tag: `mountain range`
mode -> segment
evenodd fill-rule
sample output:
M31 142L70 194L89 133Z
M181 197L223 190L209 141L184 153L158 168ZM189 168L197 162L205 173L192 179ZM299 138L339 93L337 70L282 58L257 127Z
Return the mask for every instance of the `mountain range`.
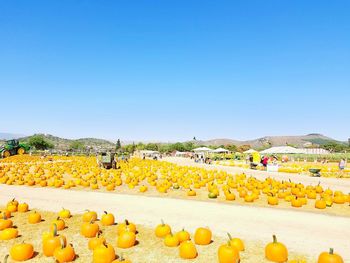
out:
M198 145L214 146L227 145L237 145L235 146L248 145L255 149L272 147L273 146L290 145L298 147L304 147L312 145L322 145L331 142L341 143L345 143L323 135L321 134L314 133L305 135L297 136L267 136L255 139L242 141L238 140L230 139L224 139L198 140L190 141ZM66 149L70 146L73 141L78 141L82 143L86 146L97 148L112 148L115 146L115 142L103 139L93 138L83 138L75 140L62 138L55 136L47 134L41 134L48 140L52 142L57 149ZM0 133L0 140L4 141L5 140L15 138L27 143L31 136L25 136L17 134L5 133ZM125 145L133 142L127 141L123 141L121 143Z

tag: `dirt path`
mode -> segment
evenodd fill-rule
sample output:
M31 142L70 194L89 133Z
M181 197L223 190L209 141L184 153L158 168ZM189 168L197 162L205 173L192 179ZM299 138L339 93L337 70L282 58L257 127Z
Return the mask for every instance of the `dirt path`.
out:
M177 229L184 227L192 231L199 226L209 226L217 236L224 236L227 231L246 240L259 241L263 243L269 242L273 233L278 235L279 239L287 245L290 250L309 255L316 258L320 251L326 250L330 247L334 247L344 258L345 262L350 262L350 245L349 241L350 231L350 219L343 217L304 212L223 204L184 200L109 193L75 191L50 188L34 188L23 186L16 186L0 185L0 205L4 205L10 197L15 197L21 201L26 201L33 207L43 210L57 212L63 207L70 209L74 213L81 213L86 209L97 210L100 214L104 210L108 210L116 214L118 221L127 218L139 224L154 227L162 219Z
M237 167L226 166L220 165L211 165L195 163L194 161L188 158L168 157L161 160L174 163L179 165L186 166L194 166L203 168L208 169L216 169L225 171L233 174L240 173L244 173L248 175L254 176L260 179L264 179L268 177L286 181L286 180L290 179L295 182L300 182L306 185L317 185L320 181L324 189L328 187L334 190L339 190L345 193L350 193L350 180L348 179L335 178L317 177L313 177L305 175L294 174L290 173L272 172L260 171L248 169Z

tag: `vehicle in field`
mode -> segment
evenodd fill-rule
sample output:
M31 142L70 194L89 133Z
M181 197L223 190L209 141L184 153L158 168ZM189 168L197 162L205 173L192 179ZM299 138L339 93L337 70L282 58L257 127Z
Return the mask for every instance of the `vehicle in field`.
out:
M14 155L21 155L26 153L30 150L30 146L24 143L20 143L17 139L14 139L6 141L4 145L0 146L0 155L2 158L6 158L11 156Z

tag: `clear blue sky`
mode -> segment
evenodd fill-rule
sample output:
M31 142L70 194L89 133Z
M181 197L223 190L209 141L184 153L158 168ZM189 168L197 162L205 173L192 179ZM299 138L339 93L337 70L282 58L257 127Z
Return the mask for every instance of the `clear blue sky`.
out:
M119 1L24 1L0 1L0 67L1 117L0 131L27 134L42 132L70 138L89 137L129 140L159 140L166 141L187 140L195 136L199 139L222 138L248 139L266 135L295 135L317 132L344 140L350 136L350 15L350 1L279 1L206 1L200 0L154 1L150 0L136 1L129 0Z

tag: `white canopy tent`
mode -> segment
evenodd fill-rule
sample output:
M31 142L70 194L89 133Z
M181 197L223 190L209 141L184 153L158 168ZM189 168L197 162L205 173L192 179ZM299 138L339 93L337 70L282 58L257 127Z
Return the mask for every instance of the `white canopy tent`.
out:
M220 148L210 151L212 153L227 153L230 151L228 150L223 148Z
M299 149L289 146L275 146L277 147L272 147L268 149L264 150L259 153L263 154L301 154L305 152L301 149Z
M200 147L198 148L193 149L194 152L209 152L213 150L207 147Z
M257 151L253 149L249 149L249 150L242 152L245 154L250 154L256 152L257 152Z

